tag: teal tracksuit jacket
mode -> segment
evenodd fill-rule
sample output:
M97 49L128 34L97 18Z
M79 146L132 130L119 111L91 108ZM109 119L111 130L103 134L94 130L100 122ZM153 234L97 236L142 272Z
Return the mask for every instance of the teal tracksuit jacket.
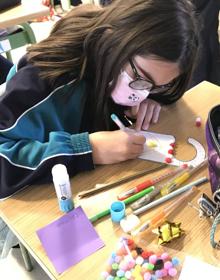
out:
M57 163L65 164L71 176L81 171L93 169L92 152L87 131L89 131L88 126L89 121L85 116L92 116L86 112L90 109L86 105L86 85L84 81L78 82L70 81L62 83L55 88L51 88L47 82L42 80L39 76L39 70L31 64L28 64L24 58L19 62L17 73L7 82L6 91L0 98L0 198L6 197L26 186L37 183L52 182L51 169ZM86 128L83 123L87 124Z

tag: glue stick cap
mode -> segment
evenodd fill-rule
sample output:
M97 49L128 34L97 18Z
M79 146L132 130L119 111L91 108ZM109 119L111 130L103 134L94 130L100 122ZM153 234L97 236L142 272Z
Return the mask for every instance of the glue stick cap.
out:
M62 212L67 212L71 211L74 207L74 204L72 199L68 199L64 200L60 200L59 203L59 207Z
M125 203L122 201L116 201L112 203L110 207L110 212L112 221L118 223L125 217Z
M56 180L62 181L69 180L69 177L66 166L62 164L57 164L53 166L52 171L53 181L58 181Z

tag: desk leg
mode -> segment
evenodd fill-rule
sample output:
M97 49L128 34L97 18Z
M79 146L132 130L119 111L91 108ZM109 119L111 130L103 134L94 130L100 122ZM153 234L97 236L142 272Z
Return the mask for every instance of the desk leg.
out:
M28 254L28 250L24 247L22 243L19 243L21 252L25 265L25 267L27 271L31 271L33 268L29 253Z

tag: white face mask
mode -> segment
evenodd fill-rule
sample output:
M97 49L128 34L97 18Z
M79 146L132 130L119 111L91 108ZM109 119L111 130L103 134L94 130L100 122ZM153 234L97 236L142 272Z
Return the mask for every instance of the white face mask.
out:
M135 106L139 105L142 101L146 99L149 94L149 90L136 90L129 87L129 83L134 80L127 74L128 73L124 71L122 72L121 72L118 78L116 85L111 94L111 96L113 100L116 104L118 104L126 106Z

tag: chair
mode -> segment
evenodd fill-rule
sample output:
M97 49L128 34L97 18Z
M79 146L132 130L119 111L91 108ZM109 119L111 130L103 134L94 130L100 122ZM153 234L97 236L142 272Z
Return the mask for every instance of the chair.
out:
M11 55L10 51L14 49L18 48L25 45L36 43L36 39L34 33L32 29L28 23L23 23L16 26L18 27L15 31L10 34L10 33L1 37L0 38L0 53L6 53L7 58L12 61Z

